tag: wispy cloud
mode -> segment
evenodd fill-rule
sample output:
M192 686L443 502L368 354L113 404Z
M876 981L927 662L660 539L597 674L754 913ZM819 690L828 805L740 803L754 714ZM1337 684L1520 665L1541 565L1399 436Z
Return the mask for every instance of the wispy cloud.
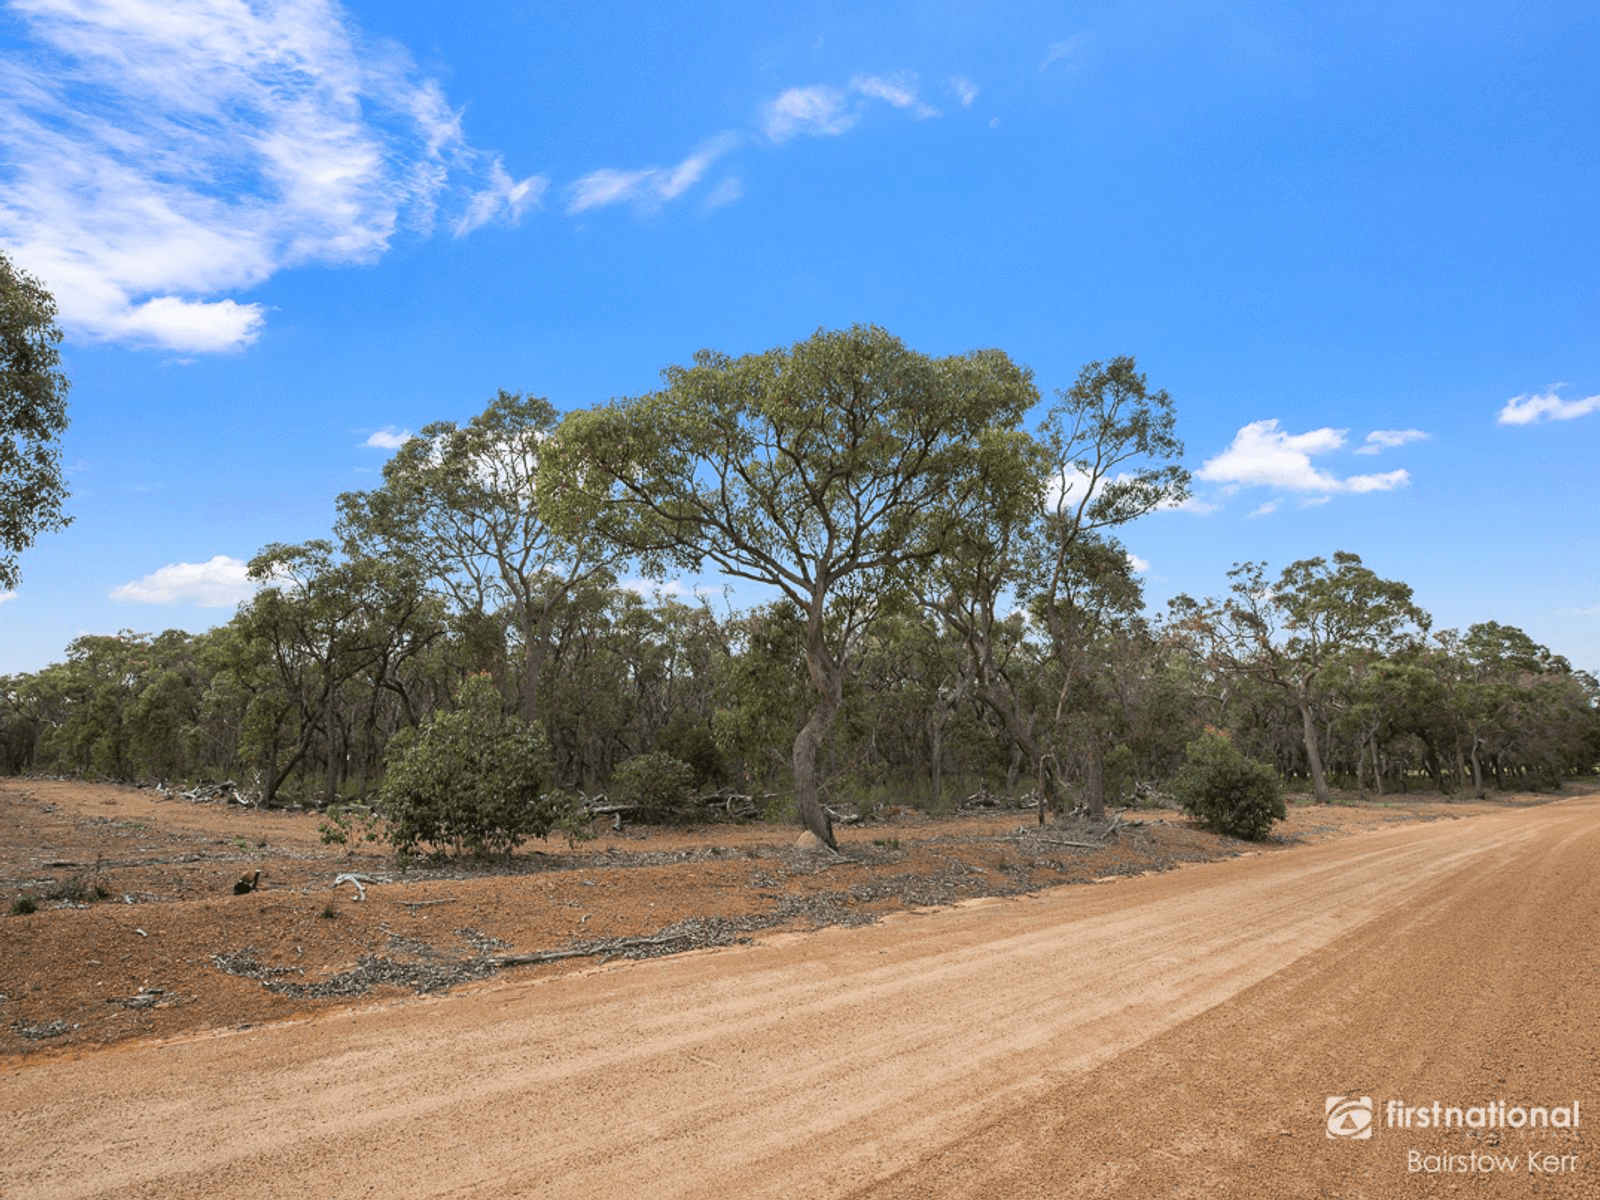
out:
M859 114L847 106L848 95L839 88L822 85L787 89L766 106L762 123L765 134L774 142L781 142L799 134L815 136L833 136L844 133L856 123Z
M414 436L409 429L396 431L393 426L388 426L369 435L361 445L389 450L397 450L406 444Z
M154 604L188 604L207 608L228 607L250 598L260 586L248 577L247 563L227 555L218 555L203 563L175 563L164 566L140 579L117 587L109 594L112 600Z
M702 208L708 211L723 207L736 202L743 197L743 182L738 176L730 175L721 178L702 201Z
M722 133L708 140L675 166L665 167L653 166L635 170L599 169L582 177L569 187L566 211L570 214L626 202L644 211L650 211L681 196L698 183L712 165L738 145L740 139L733 133ZM721 201L726 204L736 197L730 197Z
M855 93L882 101L897 109L904 110L917 119L925 119L940 115L939 110L921 100L918 95L917 82L915 75L903 73L891 76L857 76L850 86Z
M962 107L970 107L980 92L979 87L963 76L958 75L951 78L949 82L950 87L957 97Z
M8 590L6 591L0 591L0 604L10 601L16 598L18 593L14 590Z
M1387 449L1397 448L1418 441L1429 440L1432 435L1426 432L1414 429L1402 430L1375 430L1368 433L1362 446L1353 450L1356 454L1375 455Z
M1557 393L1564 384L1555 384L1546 394L1521 395L1508 400L1498 414L1498 423L1505 425L1526 425L1548 420L1570 420L1600 411L1600 395L1591 396L1578 400L1563 400Z
M1343 448L1347 440L1347 432L1326 427L1298 435L1280 430L1277 419L1254 422L1241 428L1228 448L1202 465L1195 476L1205 481L1235 486L1266 486L1286 491L1306 493L1361 493L1394 489L1409 484L1409 472L1403 469L1380 474L1353 475L1342 479L1316 467L1311 458Z
M812 136L836 136L847 132L857 124L866 110L866 101L882 102L919 120L939 116L939 111L919 98L917 75L903 72L890 75L857 75L846 89L822 84L787 89L763 108L761 124L763 132L772 142L780 143L800 134Z
M258 5L207 0L21 0L11 6L29 41L0 56L0 240L53 290L66 328L89 338L204 352L237 349L258 337L267 313L262 305L232 298L289 266L371 263L401 229L428 232L443 208L459 211L449 223L461 234L496 219L515 221L544 191L541 177L512 180L498 156L471 148L437 82L420 76L404 49L363 38L334 0Z
M1070 67L1075 66L1083 51L1087 48L1092 36L1089 32L1084 31L1063 39L1050 43L1038 69L1042 72L1063 63Z
M1136 574L1142 574L1148 572L1152 565L1149 560L1145 559L1138 555L1131 552L1127 552L1127 560L1132 571Z

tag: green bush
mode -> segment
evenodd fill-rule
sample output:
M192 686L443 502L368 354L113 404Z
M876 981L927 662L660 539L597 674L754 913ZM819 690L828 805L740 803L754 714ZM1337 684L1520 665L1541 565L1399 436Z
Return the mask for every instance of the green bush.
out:
M1187 760L1173 781L1172 790L1183 810L1222 834L1258 841L1270 832L1272 822L1287 817L1279 779L1272 768L1241 753L1224 733L1210 729L1187 746Z
M379 804L388 822L388 839L404 858L425 847L434 852L508 853L530 837L542 837L571 818L562 799L546 789L551 775L543 732L504 712L499 696L487 676L473 676L460 687L454 710L434 712L416 731L406 731L391 741L391 753L398 751L379 790Z
M610 798L615 802L636 805L639 819L654 821L681 819L687 815L693 803L696 773L693 767L663 751L633 757L619 766L611 777Z

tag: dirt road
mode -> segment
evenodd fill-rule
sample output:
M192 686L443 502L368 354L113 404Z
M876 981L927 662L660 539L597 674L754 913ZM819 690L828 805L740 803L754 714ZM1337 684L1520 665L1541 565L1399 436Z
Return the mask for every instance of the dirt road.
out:
M1600 1115L1600 796L1405 827L1153 875L892 919L876 926L772 937L758 944L524 982L503 978L465 995L332 1014L307 1021L12 1065L0 1080L0 1197L13 1198L302 1196L801 1197L1259 1196L1600 1195L1588 1129ZM1470 1113L1581 1106L1576 1129L1402 1129L1383 1124L1395 1100L1414 1110L1436 1101ZM1329 1137L1323 1110L1330 1095L1372 1096L1377 1129L1369 1139Z

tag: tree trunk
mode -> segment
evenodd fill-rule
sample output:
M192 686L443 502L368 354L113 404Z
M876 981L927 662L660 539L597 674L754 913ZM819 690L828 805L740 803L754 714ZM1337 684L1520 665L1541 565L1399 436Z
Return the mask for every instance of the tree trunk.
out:
M1478 753L1479 739L1474 735L1470 753L1470 761L1473 779L1474 795L1475 799L1482 800L1485 796L1485 789L1483 784L1481 764Z
M1020 746L1013 744L1011 758L1008 766L1006 786L1006 795L1008 802L1014 802L1016 798L1017 787L1024 758L1023 750Z
M1088 750L1085 761L1085 788L1088 807L1088 814L1091 819L1098 820L1104 818L1104 789L1103 756L1100 746L1094 743Z
M793 750L793 765L797 808L802 824L832 849L838 850L830 818L822 806L820 783L817 774L817 763L822 742L840 706L824 696L817 704L806 724L797 735Z
M820 748L842 704L845 669L829 652L825 640L820 600L809 618L805 651L808 671L817 695L817 702L807 722L795 739L792 757L798 814L805 827L832 849L838 850L830 819L822 806L820 782L817 775L817 764Z
M1308 697L1302 691L1297 698L1302 719L1304 736L1309 768L1311 773L1314 794L1317 804L1330 804L1330 796L1318 745L1318 733Z

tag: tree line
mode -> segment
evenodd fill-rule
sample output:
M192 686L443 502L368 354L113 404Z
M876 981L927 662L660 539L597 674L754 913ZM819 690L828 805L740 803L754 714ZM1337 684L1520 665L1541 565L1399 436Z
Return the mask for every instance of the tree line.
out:
M487 682L505 718L538 733L548 787L592 793L666 769L688 789L770 795L831 845L828 803L911 803L938 809L975 787L1091 809L1177 774L1189 744L1209 728L1326 800L1335 784L1388 793L1422 776L1444 792L1551 785L1600 764L1600 686L1509 625L1436 632L1406 583L1381 579L1350 552L1293 563L1274 576L1263 563L1237 564L1221 597L1178 599L1151 616L1119 529L1187 495L1173 404L1125 358L1090 364L1045 406L1028 371L997 350L929 358L875 327L853 327L739 359L706 351L665 373L659 390L562 416L543 398L501 392L470 423L430 423L391 457L379 488L343 494L328 538L264 547L249 566L260 590L212 631L81 636L45 670L0 678L0 770L81 774L119 780L248 779L266 802L330 803L371 797L404 749L450 714L481 711ZM763 586L775 599L747 610L623 586L638 574L658 581L707 567Z

